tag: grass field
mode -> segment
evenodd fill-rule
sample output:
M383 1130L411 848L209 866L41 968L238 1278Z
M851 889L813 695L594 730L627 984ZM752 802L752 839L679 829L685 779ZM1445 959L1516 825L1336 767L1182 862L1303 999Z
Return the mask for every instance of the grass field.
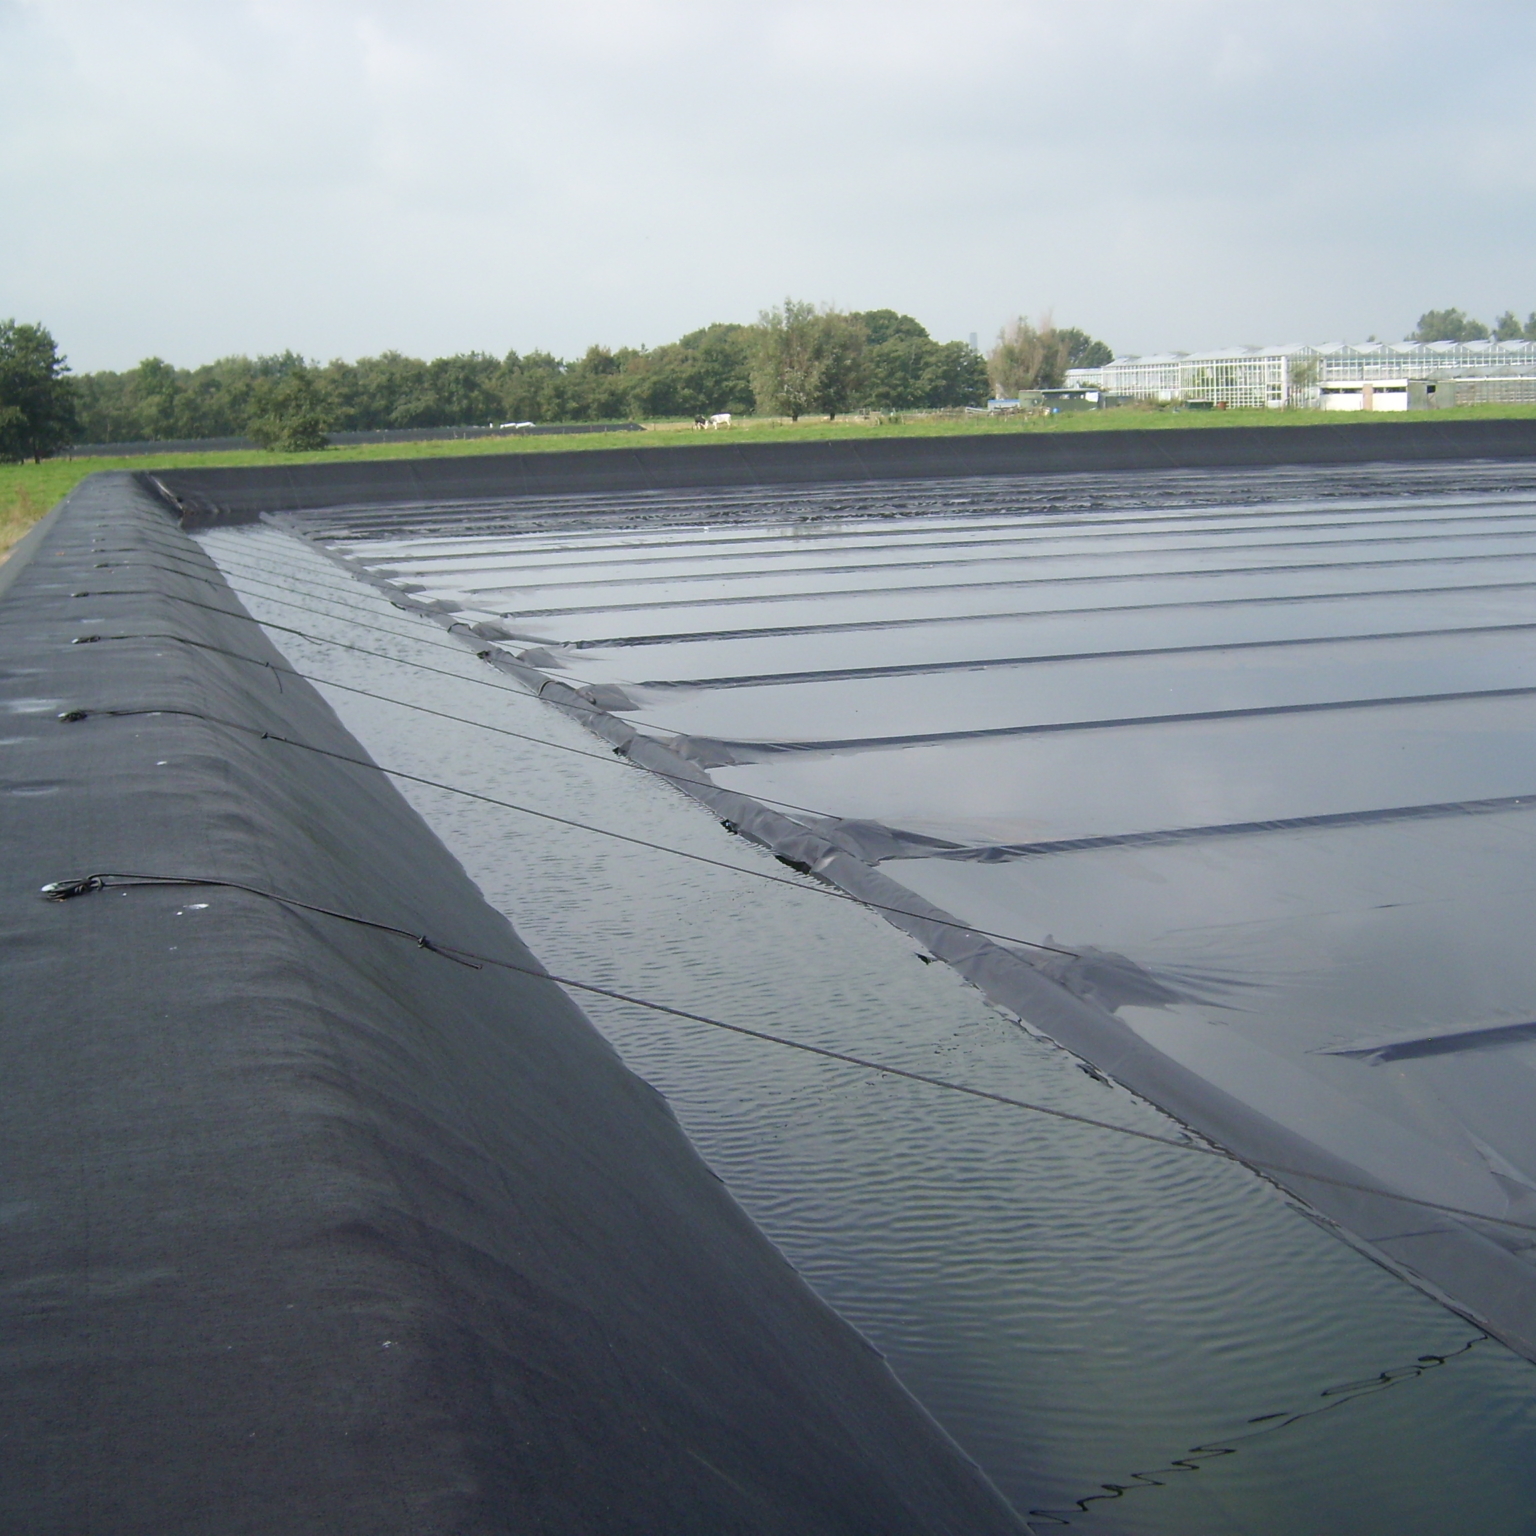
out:
M1275 428L1313 424L1331 425L1402 421L1402 415L1296 411L1178 411L1129 408L1033 418L852 417L840 420L808 419L799 422L746 420L730 429L728 440L715 432L695 432L689 422L657 422L638 432L581 434L362 445L301 454L242 451L49 460L40 464L0 465L0 551L7 551L31 525L86 476L103 470L249 465L607 449L627 447L700 445L708 443L836 440L865 438L1109 431L1129 429L1223 428L1242 425ZM1465 406L1436 413L1434 419L1536 418L1536 405Z

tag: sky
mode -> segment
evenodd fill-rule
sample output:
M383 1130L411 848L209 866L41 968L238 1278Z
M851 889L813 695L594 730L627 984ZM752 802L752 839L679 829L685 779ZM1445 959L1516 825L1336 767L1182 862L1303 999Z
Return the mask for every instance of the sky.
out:
M714 320L748 321L786 295L852 310L888 306L919 317L937 339L991 339L1015 314L1083 327L1123 354L1278 342L1403 337L1424 309L1456 305L1482 317L1536 306L1536 4L1483 0L845 0L0 0L0 315L46 323L78 371L128 367L153 354L187 367L235 352L355 358L393 348L415 355L660 344Z

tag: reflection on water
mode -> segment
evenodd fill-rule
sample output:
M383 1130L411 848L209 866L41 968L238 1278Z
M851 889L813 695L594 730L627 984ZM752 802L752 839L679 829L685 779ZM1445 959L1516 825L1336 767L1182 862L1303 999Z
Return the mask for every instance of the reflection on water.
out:
M1349 1531L1367 1536L1469 1529L1498 1536L1529 1532L1536 1501L1536 1378L1531 1367L1300 1216L1276 1191L1235 1167L887 1079L585 997L581 1003L639 1073L662 1089L714 1169L816 1288L878 1345L908 1385L1043 1531L1062 1527L1135 1536ZM1002 1017L942 966L920 964L911 944L863 909L605 840L438 791L401 787L550 967L644 996L1135 1127L1168 1132L1164 1117ZM929 859L885 866L983 923L989 913L1133 954L1153 964L1264 985L1309 1019L1346 968L1363 1036L1405 1006L1432 1017L1429 964L1371 1011L1371 936L1352 915L1403 870L1445 862L1445 843L1358 843L1317 874L1322 839L1282 850L1260 838L974 866ZM398 611L312 550L270 529L208 534L207 544L257 617L294 622L272 599L303 590L308 631L359 644L360 632L392 661L274 633L295 666L402 702L328 694L347 726L386 764L748 867L785 872L665 786L614 759L588 760L404 709L411 702L591 752L594 739L461 652L442 651L443 630ZM1151 630L1124 614L1097 626L1080 619L921 627L819 642L800 637L690 645L574 651L571 673L621 683L814 669L964 659L964 630L1004 657L1147 643ZM634 534L577 527L475 538L482 566L518 566L524 546L552 581ZM1012 788L992 805L944 812L972 834L997 825L1094 826L1089 794L1051 801ZM1532 618L1523 601L1456 594L1432 612L1348 615L1333 634ZM1316 632L1320 604L1245 607L1239 624L1207 607L1192 624L1202 640L1246 637L1258 612L1266 635ZM690 538L745 555L785 546L778 530L666 528L646 533L645 550L697 560ZM1190 787L1101 751L1150 812L1211 809ZM862 539L905 550L889 524L804 524L846 564ZM875 753L804 762L853 765L829 790L881 793ZM1442 993L1482 964L1463 929L1442 928L1441 952L1461 955ZM1014 536L1001 512L989 527L913 525L925 539ZM1285 898L1350 872L1334 914ZM1507 970L1483 987L1479 1006L1507 1007L1520 995ZM1229 941L1216 942L1196 895L1219 889ZM460 541L414 541L415 582ZM1417 502L1393 511L1421 535L1450 514ZM1339 522L1340 511L1278 509L1273 526ZM1491 831L1473 880L1503 868ZM1090 759L1082 753L1039 783L1068 784ZM956 689L957 710L979 708L985 688ZM1300 805L1310 803L1293 775L1272 776ZM1428 955L1433 900L1414 932ZM1191 521L1206 542L1213 513ZM424 660L463 681L413 669ZM1472 772L1453 752L1443 772Z

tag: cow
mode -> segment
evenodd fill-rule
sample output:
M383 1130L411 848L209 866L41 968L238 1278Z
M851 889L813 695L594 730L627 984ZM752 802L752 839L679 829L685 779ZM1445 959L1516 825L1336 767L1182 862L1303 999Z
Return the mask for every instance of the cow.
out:
M714 414L709 417L707 425L711 429L730 428L732 421L731 413L723 412Z
M706 418L702 415L696 415L693 420L693 425L695 430L702 430L706 428L707 424Z

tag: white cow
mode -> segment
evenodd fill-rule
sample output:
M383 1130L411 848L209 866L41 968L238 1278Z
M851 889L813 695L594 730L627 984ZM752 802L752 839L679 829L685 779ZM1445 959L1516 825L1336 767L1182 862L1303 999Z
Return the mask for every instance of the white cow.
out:
M730 428L732 421L731 413L723 412L714 414L709 417L707 425L711 429Z

